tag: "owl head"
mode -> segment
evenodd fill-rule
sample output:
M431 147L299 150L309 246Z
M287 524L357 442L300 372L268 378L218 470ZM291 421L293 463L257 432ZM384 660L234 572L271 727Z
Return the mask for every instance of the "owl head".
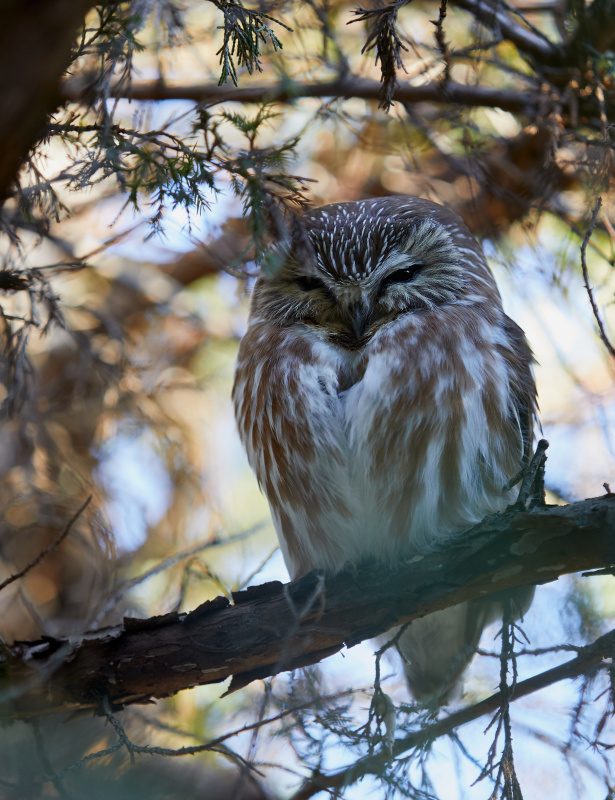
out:
M269 268L264 270L255 287L252 314L281 326L312 326L317 333L344 347L355 349L362 347L382 325L392 322L402 315L432 313L445 306L484 302L500 306L499 294L480 247L457 215L437 204L414 197L390 197L324 206L308 212L297 220L291 242L275 250Z

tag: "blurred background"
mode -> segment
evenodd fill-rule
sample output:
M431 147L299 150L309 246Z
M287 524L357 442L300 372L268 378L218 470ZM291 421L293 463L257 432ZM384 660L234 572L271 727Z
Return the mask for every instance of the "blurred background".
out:
M590 17L559 1L499 7L509 27L478 3L398 3L399 84L435 90L388 104L379 86L386 53L377 33L383 17L356 14L353 3L319 0L244 7L222 2L153 0L95 6L86 14L85 31L75 30L70 70L60 85L61 101L7 196L2 217L0 293L3 354L0 391L4 414L0 430L0 581L21 569L56 540L86 497L94 498L60 546L0 593L0 633L5 642L78 634L120 621L123 615L147 616L191 609L207 599L269 580L288 580L267 507L240 447L230 401L234 362L260 257L280 214L315 205L398 193L419 195L453 207L483 244L510 316L524 328L534 350L543 434L550 442L546 475L549 503L563 503L604 493L603 483L615 482L615 364L599 335L582 272L581 246L587 231L586 268L606 335L615 329L613 306L615 219L611 128L608 119L613 63L610 40L566 66L534 44L527 52L520 31L560 48ZM131 759L111 723L85 716L14 723L1 730L0 793L8 797L290 797L311 769L337 770L370 750L375 741L363 730L374 687L374 646L366 642L311 669L256 683L222 700L223 685L200 687L148 707L127 709L118 716L134 743L170 750L211 743L204 753L175 760L153 753ZM555 685L512 706L516 769L526 800L546 797L600 799L612 796L608 681L602 674ZM488 798L493 790L489 774L476 784L493 738L485 718L345 790L343 797ZM553 647L586 644L609 629L615 616L613 577L570 577L539 588L518 647L548 652L519 657L520 679L570 658ZM488 697L499 685L497 626L487 631L466 681L463 705ZM399 730L412 729L425 719L413 708L396 663L383 662L384 688L398 705ZM442 84L467 89L462 102L449 102ZM483 87L507 94L487 103L475 90ZM348 90L350 80L363 81L361 92Z

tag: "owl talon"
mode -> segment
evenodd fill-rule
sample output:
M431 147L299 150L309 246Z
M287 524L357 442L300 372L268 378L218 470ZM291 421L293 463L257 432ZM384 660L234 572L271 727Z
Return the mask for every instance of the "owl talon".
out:
M534 454L529 464L513 480L518 483L518 478L522 481L517 501L507 507L506 511L525 511L529 504L529 508L545 505L545 490L544 477L546 458L546 451L549 446L549 442L542 438L538 443ZM515 484L511 482L510 487Z

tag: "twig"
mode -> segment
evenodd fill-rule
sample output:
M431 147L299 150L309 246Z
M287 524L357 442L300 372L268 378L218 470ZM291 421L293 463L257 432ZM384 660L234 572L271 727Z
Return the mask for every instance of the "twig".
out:
M586 257L586 251L589 241L594 230L598 214L602 204L602 198L599 198L597 203L593 211L589 226L582 243L581 248L581 263L585 287L589 298L593 313L597 323L600 337L611 356L615 359L615 349L611 343L607 335L590 285Z
M501 633L502 645L500 655L500 693L502 700L499 708L489 727L497 721L497 727L493 742L490 747L487 762L474 784L483 779L497 767L494 789L488 800L496 800L500 787L502 791L502 798L509 800L523 800L522 794L515 768L512 744L512 732L510 716L510 701L514 695L517 682L517 673L516 656L514 648L516 643L515 628L512 611L512 605L509 600L506 604ZM501 730L504 734L504 745L499 763L494 764L494 759ZM509 661L511 664L512 680L508 682Z
M122 724L112 711L108 696L103 696L101 705L103 712L117 733L119 746L126 748L130 756L131 764L135 764L135 755L146 754L174 757L188 754L192 751L198 752L198 748L181 748L177 750L156 746L138 745L131 741ZM238 754L228 748L214 747L210 746L208 749L226 756L237 762L244 768L264 777L262 773L251 763ZM77 768L85 763L85 758L71 766ZM107 748L103 751L99 751L101 757L107 754ZM68 770L65 770L61 773L62 777ZM89 756L97 755L94 753Z
M375 671L374 690L369 710L367 721L362 729L367 738L370 755L374 752L375 744L382 741L383 745L386 749L390 759L393 758L393 746L397 722L395 706L389 695L382 690L381 677L381 658L390 647L395 647L404 661L406 661L398 645L401 637L410 625L407 623L399 628L393 637L383 644L375 654ZM372 723L376 718L376 727L373 735L371 731ZM384 725L384 735L382 731L382 725Z
M214 739L195 745L172 750L168 749L162 754L175 756L192 755L205 752L220 752L224 741L255 729L267 726L297 712L310 709L314 710L314 700L311 699L307 702L295 705L267 718L250 723L226 733ZM179 736L197 736L193 732L183 731L164 724L159 719L153 720L141 713L133 710L133 714L148 726L155 727ZM318 704L323 704L349 696L367 692L369 687L364 686L354 689L349 689L325 696L318 699Z
M174 554L162 560L146 571L122 584L111 593L100 610L90 624L92 629L96 629L100 622L128 591L152 577L174 566L181 561L195 556L207 549L234 543L248 538L263 528L265 523L258 523L247 530L231 536L223 537L218 535L189 549Z
M60 779L54 769L47 754L44 743L38 720L32 720L32 728L34 736L37 754L43 768L47 773L59 797L68 800L68 795Z
M134 747L127 735L123 726L117 718L113 715L108 697L104 696L102 703L102 707L106 717L117 733L119 742L126 748L130 756L131 765L135 763L135 752Z
M571 679L587 672L589 668L600 663L606 658L610 658L615 644L615 629L582 649L580 655L574 659L516 684L511 700L516 700L566 679ZM398 756L427 740L431 740L443 735L450 734L453 730L501 707L503 696L501 691L478 703L468 707L395 741L393 748L393 755ZM388 754L380 753L361 759L351 766L329 775L316 771L289 800L307 800L322 791L329 790L332 795L336 789L348 786L368 774L381 774L389 759Z
M397 16L400 8L410 0L395 0L386 6L366 9L360 7L354 11L355 17L350 23L364 21L367 25L367 37L361 52L362 54L375 50L375 61L381 65L381 79L380 106L386 113L390 108L397 83L397 70L405 70L401 52L408 49L402 42L397 26Z
M257 725L253 728L245 761L239 768L239 773L233 791L231 800L239 800L244 794L244 789L246 781L250 776L249 771L254 768L254 762L258 739L262 725ZM263 693L258 713L257 722L262 723L265 718L266 711L272 694L272 685L271 680L263 681Z
M59 537L55 540L42 551L27 565L21 570L4 580L0 585L0 592L2 590L25 575L40 563L44 558L47 555L58 547L68 535L74 524L89 505L92 499L90 495L69 521L62 532Z
M515 657L528 656L534 657L540 655L551 654L561 652L573 652L578 654L584 647L580 645L563 644L548 647L538 648L525 648L515 652ZM498 661L501 657L501 653L489 651L477 647L476 653L483 657L498 659Z
M431 21L435 28L435 37L437 45L443 59L445 67L443 77L443 82L448 82L450 78L450 72L452 64L451 53L447 42L446 41L443 25L445 19L447 15L447 8L448 0L441 0L439 10L439 15L437 21Z

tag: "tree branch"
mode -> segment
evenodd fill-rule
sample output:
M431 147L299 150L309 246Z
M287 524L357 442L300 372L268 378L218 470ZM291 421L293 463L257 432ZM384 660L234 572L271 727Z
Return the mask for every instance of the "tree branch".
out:
M44 549L31 561L24 567L17 572L11 575L0 583L0 592L12 583L20 579L37 566L49 553L54 551L64 540L70 532L73 526L91 502L93 496L89 496L69 521L59 536Z
M111 90L111 96L119 96L141 101L186 100L210 105L225 102L278 102L287 103L302 97L329 98L356 98L380 100L381 84L377 81L349 76L326 82L303 82L233 87L228 85L220 86L216 84L168 85L154 81L133 83L130 87ZM392 99L407 103L416 102L431 102L479 107L496 107L507 111L520 113L533 111L546 100L539 92L494 89L487 86L466 85L450 81L444 82L439 81L424 85L397 84ZM87 85L80 81L72 79L62 84L62 93L65 101L80 102L87 94Z
M586 251L597 221L597 216L602 204L602 199L599 198L593 211L589 226L582 243L581 248L581 264L584 283L589 299L594 317L596 321L600 337L610 355L615 359L615 350L606 332L592 289L589 278L586 256Z
M328 775L318 772L312 775L292 797L291 800L307 800L323 790L333 790L350 785L368 774L381 774L391 760L427 741L431 741L485 715L501 708L503 698L500 690L482 701L469 706L405 736L395 740L391 751L387 750L361 759L351 766ZM611 631L580 650L578 657L516 684L508 699L513 701L566 679L571 679L583 674L606 659L612 659L615 652L615 631Z
M416 557L392 571L382 564L368 565L327 578L314 572L290 584L269 583L234 594L234 606L223 596L207 602L188 614L173 613L145 620L126 618L123 626L89 634L77 643L47 637L36 643L15 643L0 662L0 673L13 698L0 709L5 716L26 716L63 708L100 707L101 698L108 697L115 707L172 695L180 690L233 677L229 691L239 689L251 681L311 663L423 615L467 600L478 600L516 586L545 583L569 572L610 568L615 564L615 494L567 505L543 507L531 512L513 510L489 517L439 553Z
M545 36L536 31L525 27L515 22L507 12L503 4L499 6L487 0L451 0L451 3L469 12L480 22L492 31L496 31L502 38L511 41L521 52L530 56L538 63L551 66L561 65L565 51L561 45L554 44Z

